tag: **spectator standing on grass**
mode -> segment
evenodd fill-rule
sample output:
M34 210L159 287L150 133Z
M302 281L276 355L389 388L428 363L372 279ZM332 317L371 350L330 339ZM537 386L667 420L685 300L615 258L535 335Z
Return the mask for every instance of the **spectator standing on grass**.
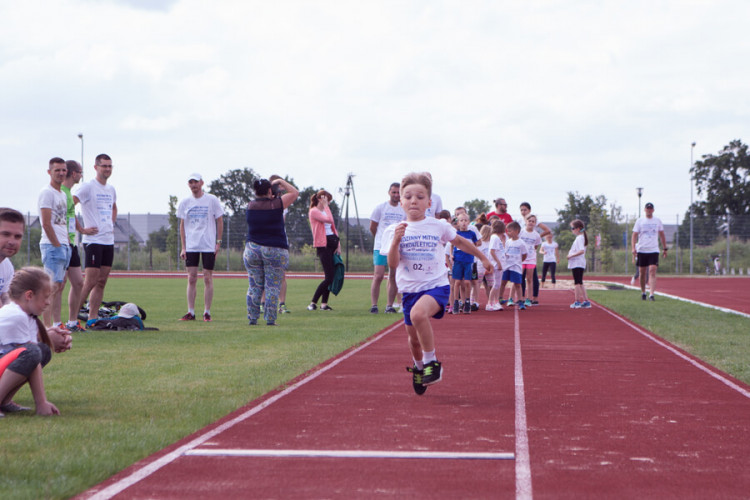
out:
M60 413L56 406L47 400L44 387L42 369L51 359L52 351L63 352L71 348L71 338L69 333L57 327L47 329L38 317L51 304L52 286L49 275L41 268L23 268L14 275L9 288L10 304L0 309L0 417L5 417L4 413L12 413L30 410L13 402L12 398L23 385L28 382L33 396L37 415L56 415Z
M181 319L182 321L195 320L195 304L197 291L198 269L199 263L202 259L204 288L204 306L203 321L208 322L212 320L210 311L214 292L213 277L216 257L221 247L223 231L223 210L217 197L203 191L204 182L201 175L193 172L188 179L188 186L192 195L182 200L178 206L177 216L180 220L179 228L180 232L181 249L180 258L184 260L188 276L187 291L187 301L188 311Z
M48 168L49 182L41 191L38 197L38 207L42 230L41 238L39 242L44 269L51 275L53 281L51 303L50 307L43 311L44 324L57 327L61 325L61 302L66 270L70 262L71 252L69 242L67 216L68 208L66 195L61 190L62 184L66 177L67 169L65 161L61 158L55 157L50 159Z
M83 287L83 276L80 253L76 244L76 233L87 234L93 234L97 233L97 228L85 228L80 225L75 215L75 204L71 190L82 179L82 166L74 160L66 160L66 166L67 170L66 177L61 186L61 190L65 194L67 202L67 226L71 256L66 275L71 284L68 296L68 321L65 327L71 332L78 332L85 331L78 320L79 306L81 302L81 295Z
M333 310L328 303L330 288L334 278L334 254L341 254L340 241L329 205L332 200L332 195L324 190L320 190L311 197L308 215L313 237L313 243L324 272L324 278L317 287L313 295L312 300L307 309L311 311L317 309L317 301L321 300L320 310L327 311Z
M570 307L574 309L591 307L583 281L583 277L586 265L586 249L588 240L583 221L576 219L570 223L570 229L576 237L572 246L567 256L568 260L568 268L572 271L574 282L575 301Z
M373 211L370 218L370 231L374 238L373 255L374 272L371 287L371 300L372 304L370 312L374 314L378 314L378 306L381 284L385 276L385 270L387 263L387 254L380 253L382 236L386 228L405 219L405 213L400 204L400 183L392 183L388 189L389 200L378 205ZM393 305L398 292L395 276L395 269L390 268L387 286L387 299L385 313L397 313Z
M10 303L10 297L8 293L9 287L14 274L14 268L10 259L19 251L25 227L25 220L22 214L16 210L4 207L0 209L0 308Z
M101 154L96 157L94 168L96 173L95 178L81 186L73 196L74 202L81 204L84 223L85 228L95 228L96 232L89 234L84 233L82 238L85 252L85 273L83 289L81 295L81 303L89 297L89 308L87 325L93 324L98 318L99 309L114 259L114 227L117 216L116 190L108 181L113 171L113 164L110 156L106 154Z
M256 180L253 185L256 199L249 202L246 212L246 219L248 226L248 234L243 257L243 261L248 273L249 285L247 293L247 315L250 325L256 325L261 313L260 306L264 292L266 306L263 311L264 319L269 327L276 324L279 296L282 284L289 262L288 239L285 231L284 212L297 198L299 194L298 190L284 179L278 178L273 181L265 179ZM280 197L275 194L279 189L286 191Z
M395 269L399 289L403 295L403 312L413 363L407 370L412 373L412 385L416 394L423 394L428 386L441 380L443 371L442 364L437 360L433 331L429 318L440 319L444 314L450 288L444 269L444 246L449 242L455 247L479 258L489 271L493 266L474 244L457 235L456 230L445 221L427 216L426 212L430 205L432 180L425 173L412 173L403 178L401 185L401 203L406 213L406 221L390 226L383 235L382 249L388 249L388 265Z
M543 287L549 270L552 284L556 285L556 267L559 260L559 245L553 240L553 236L551 233L546 236L546 240L541 245L540 252L543 256L543 265L541 282Z
M640 286L642 294L642 300L647 300L646 285L648 279L650 294L647 299L655 301L656 277L659 260L659 241L662 245L664 258L666 258L668 249L663 225L660 219L654 216L654 204L650 202L645 205L645 217L639 217L634 226L632 236L632 250L640 275Z

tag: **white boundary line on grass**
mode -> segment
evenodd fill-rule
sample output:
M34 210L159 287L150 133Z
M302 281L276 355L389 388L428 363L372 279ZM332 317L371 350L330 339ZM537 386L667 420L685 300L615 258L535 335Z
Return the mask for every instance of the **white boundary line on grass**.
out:
M221 457L274 457L278 458L297 457L352 458L350 459L363 458L419 459L478 460L513 460L514 453L445 452L404 451L340 450L302 450L248 449L196 449L187 451L186 455L194 456Z
M514 315L515 324L514 329L514 349L515 421L516 461L515 465L516 483L516 499L533 499L530 462L530 458L525 401L525 394L520 337L520 327L519 310L515 308Z
M99 500L109 499L142 480L209 440L252 416L341 363L357 353L381 339L403 325L403 319L382 333L299 381L291 386L238 416L201 435L184 445L148 464L134 471L130 474L109 486L87 498Z
M750 399L750 391L747 390L728 379L721 374L714 371L676 349L676 348L654 336L654 335L644 330L637 325L613 312L607 308L597 304L598 307L625 324L629 326L638 333L644 336L658 345L666 349L682 359L686 361L715 379L744 396Z
M750 314L744 313L740 311L713 305L703 302L697 301L679 296L668 294L661 292L656 292L655 295L665 297L684 302L693 304L727 313L733 314L745 317L750 319ZM621 286L628 289L637 290L641 288L633 286L615 282L599 281L595 282L610 285Z

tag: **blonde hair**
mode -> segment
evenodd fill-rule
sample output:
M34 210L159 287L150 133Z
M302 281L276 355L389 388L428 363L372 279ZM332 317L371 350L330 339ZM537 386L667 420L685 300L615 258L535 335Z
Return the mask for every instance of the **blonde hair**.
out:
M27 291L31 291L35 294L42 293L45 287L50 289L51 281L50 277L43 269L36 267L25 267L15 272L8 289L9 297L16 302L20 301L22 297ZM38 317L33 316L37 324L39 336L44 343L51 347L52 345L43 322Z
M492 227L488 225L485 225L481 227L480 231L481 239L482 241L486 241L490 240L492 233Z
M400 188L402 193L407 186L415 184L424 186L427 191L429 196L431 196L432 188L432 180L430 174L426 172L413 172L408 174L402 179Z

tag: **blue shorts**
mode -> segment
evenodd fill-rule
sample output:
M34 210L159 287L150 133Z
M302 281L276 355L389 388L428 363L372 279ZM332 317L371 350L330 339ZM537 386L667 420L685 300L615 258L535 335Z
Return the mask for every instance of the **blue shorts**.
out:
M503 271L501 281L508 281L515 284L521 284L523 280L522 274L515 271L507 270Z
M450 286L446 285L446 286L439 287L415 293L403 293L402 302L405 324L411 326L412 324L410 316L411 309L422 296L427 295L433 298L439 306L439 312L432 316L433 318L438 319L442 318L444 314L446 305L450 295Z
M454 261L452 272L452 278L455 280L471 280L473 272L473 262L466 262Z
M379 250L374 250L373 253L373 265L378 266L378 265L383 266L387 266L387 255L385 255L381 254Z
M61 283L64 281L66 270L69 264L71 256L71 248L67 243L55 248L52 244L40 243L40 247L44 269L50 274L54 282Z

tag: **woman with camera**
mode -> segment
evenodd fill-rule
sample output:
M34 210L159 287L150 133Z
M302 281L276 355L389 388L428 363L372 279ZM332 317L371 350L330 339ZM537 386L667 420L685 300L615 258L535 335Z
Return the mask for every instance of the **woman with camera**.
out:
M334 253L341 253L340 242L332 214L329 205L333 196L325 190L320 190L311 197L310 208L308 215L311 226L314 246L324 271L324 279L318 286L307 309L311 311L317 309L317 301L321 300L320 310L328 311L333 310L328 304L330 292L329 288L334 278Z
M282 179L278 178L271 181L264 179L255 180L253 187L257 199L249 201L246 213L248 232L243 260L248 273L249 285L247 296L247 306L249 325L255 325L260 315L261 298L265 291L265 300L264 319L268 325L275 325L278 312L278 299L284 275L289 263L288 243L284 222L284 211L297 199L299 192L294 186Z

